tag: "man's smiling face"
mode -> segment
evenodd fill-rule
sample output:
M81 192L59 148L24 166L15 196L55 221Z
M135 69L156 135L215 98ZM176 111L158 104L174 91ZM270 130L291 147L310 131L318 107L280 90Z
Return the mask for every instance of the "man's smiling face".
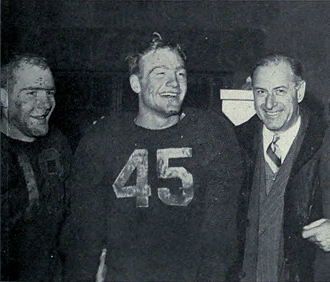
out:
M140 94L140 106L139 110L150 115L158 115L166 117L178 114L187 91L187 76L183 59L178 54L178 53L168 48L162 48L150 52L143 56L140 62L140 71L139 78L141 89Z
M295 123L299 116L299 103L304 99L304 81L296 82L291 68L289 64L283 61L277 64L273 63L263 66L259 66L254 72L252 80L253 84L253 88L255 108L258 115L268 129L272 131L280 132L284 132Z
M8 118L9 126L17 131L21 135L20 139L37 137L46 135L49 129L48 124L49 119L55 107L55 88L52 74L49 68L44 69L28 63L21 63L15 73L15 81L8 94Z

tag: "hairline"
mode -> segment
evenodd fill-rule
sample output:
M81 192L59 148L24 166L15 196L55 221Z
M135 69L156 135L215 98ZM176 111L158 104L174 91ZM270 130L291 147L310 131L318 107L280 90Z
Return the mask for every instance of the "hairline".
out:
M142 73L141 71L142 69L142 63L147 55L151 53L155 53L154 54L159 50L164 49L166 49L172 52L178 56L182 61L182 68L185 69L185 61L183 57L180 54L178 50L169 46L160 46L154 49L148 50L141 55L138 61L138 72L134 73L132 73L132 75L136 75L139 77L141 77ZM161 67L160 65L159 67Z
M167 49L179 55L184 62L186 60L186 56L180 45L181 44L176 43L176 44L170 41L164 41L160 34L154 31L152 41L148 43L147 42L147 46L144 46L143 40L141 43L139 48L138 46L135 51L133 51L126 55L126 56L125 60L128 62L129 72L130 75L136 75L140 76L141 75L140 70L140 62L142 58L151 52L155 52L160 49Z
M17 76L18 72L22 66L27 65L39 67L40 69L45 70L49 69L51 71L46 59L40 56L31 54L26 54L28 55L18 55L13 58L9 63L7 63L1 71L1 76L3 76L1 79L1 88L5 88L6 91L10 92L12 91L14 86L17 82Z
M291 72L291 75L293 79L293 82L297 85L304 80L302 74L300 75L296 75L294 67L295 65L300 68L300 71L302 72L302 68L300 63L296 61L292 58L282 55L278 54L271 54L261 59L254 67L251 73L252 86L253 86L254 76L256 70L262 67L277 66L283 63L287 64L290 68Z

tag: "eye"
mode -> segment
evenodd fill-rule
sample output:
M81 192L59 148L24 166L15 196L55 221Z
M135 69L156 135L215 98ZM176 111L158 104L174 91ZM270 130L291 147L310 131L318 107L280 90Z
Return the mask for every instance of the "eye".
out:
M47 92L46 92L48 96L54 96L55 95L55 91L53 90L47 90Z
M255 92L255 94L262 96L266 94L266 91L262 89L257 89L253 92Z
M32 91L28 91L27 90L26 95L33 96L37 94L37 91L31 90Z
M186 72L184 71L179 71L178 74L178 76L182 78L186 78Z
M276 95L283 95L287 92L283 89L276 89L275 91Z

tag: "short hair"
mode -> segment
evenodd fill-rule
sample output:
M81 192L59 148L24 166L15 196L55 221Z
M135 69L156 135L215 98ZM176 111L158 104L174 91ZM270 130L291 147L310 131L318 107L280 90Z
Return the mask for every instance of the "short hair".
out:
M258 67L268 66L272 64L278 65L279 63L284 62L288 64L291 68L294 77L295 83L298 83L303 80L303 68L300 62L294 58L280 54L272 53L260 59L255 65L251 73L252 82L254 73Z
M16 82L16 70L24 63L31 64L29 65L41 67L39 68L44 69L50 68L49 67L49 66L46 59L38 55L32 54L22 54L18 55L15 55L7 64L2 67L1 68L1 88L3 88L7 90L7 91L11 91L13 86Z
M129 70L130 74L136 74L136 75L140 73L140 62L143 56L147 54L152 51L156 51L158 49L163 49L167 48L174 52L176 52L184 61L186 60L186 56L181 47L179 44L173 43L169 41L168 42L164 41L159 33L153 31L152 40L146 44L143 42L138 46L136 46L134 51L126 56L126 60L128 63Z

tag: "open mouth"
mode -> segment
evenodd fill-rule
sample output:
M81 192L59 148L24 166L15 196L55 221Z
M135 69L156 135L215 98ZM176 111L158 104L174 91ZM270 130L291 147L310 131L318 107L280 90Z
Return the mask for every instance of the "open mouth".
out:
M273 117L278 116L281 112L280 111L272 112L265 111L265 113L269 116Z
M165 93L161 93L160 96L165 97L176 97L180 94L179 93L169 92L163 92Z
M47 118L48 114L44 114L46 115L31 116L31 118L39 120L43 120Z

